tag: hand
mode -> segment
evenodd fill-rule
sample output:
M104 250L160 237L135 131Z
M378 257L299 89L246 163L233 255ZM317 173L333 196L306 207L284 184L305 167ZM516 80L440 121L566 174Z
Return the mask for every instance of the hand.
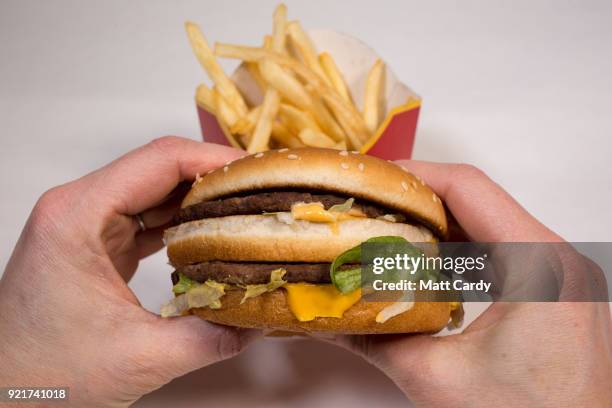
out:
M612 330L608 303L579 302L533 303L494 303L461 333L443 337L432 337L428 335L338 336L331 341L360 355L386 373L417 406L463 407L518 406L612 406ZM467 165L446 165L412 161L400 163L410 171L421 176L443 199L461 228L471 240L483 242L562 242L561 238L538 222L502 189L479 170ZM572 283L571 288L562 288L561 298L574 290L578 273L565 280ZM565 255L561 256L565 263L581 264Z
M3 386L69 386L71 406L125 406L178 376L235 355L259 332L224 327L208 323L194 316L164 319L143 309L126 283L132 276L140 259L162 248L162 231L177 208L177 200L167 197L181 181L194 179L197 172L202 173L243 155L239 150L173 137L163 137L131 152L110 164L84 177L46 192L34 207L0 282L0 381ZM142 214L147 230L141 233L134 214Z

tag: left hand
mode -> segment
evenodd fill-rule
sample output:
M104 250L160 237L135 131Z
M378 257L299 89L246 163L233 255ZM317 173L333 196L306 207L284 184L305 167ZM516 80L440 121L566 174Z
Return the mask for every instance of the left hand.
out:
M89 175L46 192L33 209L0 282L0 384L7 386L69 386L71 406L127 406L143 395L188 372L232 356L239 352L258 332L214 325L194 316L164 319L143 309L127 283L134 273L139 260L162 248L162 232L176 210L176 201L167 197L182 180L193 180L197 173L204 173L242 155L241 151L226 147L201 143L176 137L163 137L131 152ZM141 233L135 214L141 214L147 229Z

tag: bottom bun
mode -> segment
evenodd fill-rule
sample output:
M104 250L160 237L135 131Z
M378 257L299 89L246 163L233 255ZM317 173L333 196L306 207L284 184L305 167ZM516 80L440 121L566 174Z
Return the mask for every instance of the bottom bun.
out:
M233 290L226 292L222 299L222 305L221 309L199 308L191 309L190 313L212 322L232 326L270 330L277 330L293 332L328 332L342 334L368 334L436 332L445 327L449 321L451 309L450 303L442 302L415 302L413 308L382 323L377 323L375 319L378 313L385 307L392 303L386 302L369 302L361 300L347 310L342 318L317 318L311 321L303 322L298 321L288 307L285 290L280 289L249 299L241 305L240 303L245 291L239 290Z

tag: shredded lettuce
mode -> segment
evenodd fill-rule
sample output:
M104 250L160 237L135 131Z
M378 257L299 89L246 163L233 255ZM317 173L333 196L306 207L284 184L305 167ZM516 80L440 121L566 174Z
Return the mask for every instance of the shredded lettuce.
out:
M186 293L187 303L189 308L194 308L210 306L212 305L212 308L220 308L220 299L225 293L225 285L214 281L209 280L198 286L190 288Z
M245 285L245 292L244 296L241 301L241 304L245 302L248 298L252 298L260 295L267 292L270 292L277 289L287 283L283 278L287 270L279 268L280 269L273 270L270 275L270 281L265 284L261 284Z
M351 209L354 202L354 198L349 198L342 204L337 204L332 206L327 210L330 212L338 212L342 213L349 212Z
M189 309L187 302L186 294L182 294L170 300L167 304L162 305L160 313L162 317L169 317L180 316Z
M161 316L166 317L181 316L191 308L202 307L208 306L212 309L217 309L221 307L221 303L220 299L225 293L225 284L209 280L204 283L200 283L189 278L182 274L179 274L179 281L173 287L173 291L177 296L161 307Z
M200 285L200 283L189 278L183 274L179 272L179 281L174 285L172 289L175 294L182 294L187 292L188 290L192 288Z

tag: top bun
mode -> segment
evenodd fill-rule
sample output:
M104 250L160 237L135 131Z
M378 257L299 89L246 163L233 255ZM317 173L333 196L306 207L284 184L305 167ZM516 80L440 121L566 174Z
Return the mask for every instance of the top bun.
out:
M448 229L444 208L438 196L419 178L408 172L398 165L372 156L351 152L318 148L301 148L273 150L259 153L238 159L199 178L182 203L182 208L195 204L243 192L270 189L302 189L326 191L366 200L408 215L426 225L435 233L443 238L447 236Z

